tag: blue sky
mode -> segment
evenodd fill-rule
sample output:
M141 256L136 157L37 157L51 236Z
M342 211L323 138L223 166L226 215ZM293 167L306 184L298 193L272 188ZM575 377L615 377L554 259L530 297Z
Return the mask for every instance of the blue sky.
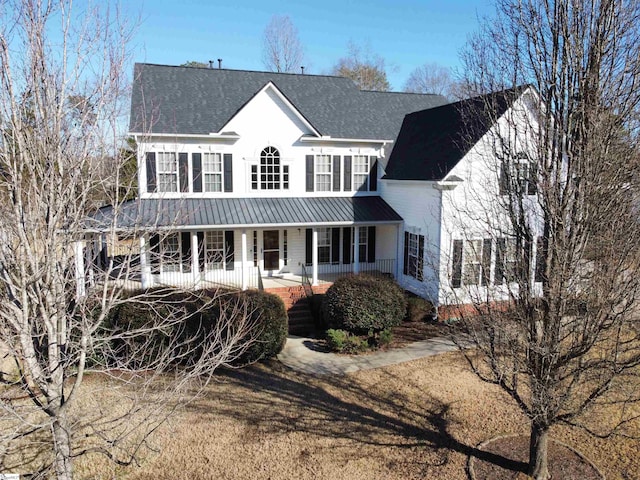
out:
M425 63L435 62L455 68L459 66L458 54L469 34L478 29L478 17L492 13L490 0L453 0L442 2L422 0L378 0L365 2L329 0L312 2L305 0L294 2L271 0L244 1L166 0L129 0L127 7L128 11L141 13L141 22L132 45L135 61L175 65L191 60L205 61L223 58L223 68L265 70L262 61L262 38L264 29L273 14L289 15L298 30L306 55L306 73L327 73L339 58L347 55L349 41L362 45L369 44L372 52L383 57L388 65L387 72L393 90L401 90L407 77L413 69Z

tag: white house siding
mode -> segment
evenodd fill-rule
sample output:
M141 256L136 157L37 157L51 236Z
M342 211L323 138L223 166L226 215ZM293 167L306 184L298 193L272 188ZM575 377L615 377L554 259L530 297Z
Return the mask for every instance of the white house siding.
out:
M406 289L437 303L439 283L438 276L438 267L440 260L440 216L441 204L440 191L435 188L435 182L427 181L412 181L382 180L381 194L387 203L403 217L404 221L401 231L397 256L399 277L399 283ZM411 276L403 274L404 248L404 231L424 236L424 278L422 282Z
M495 285L494 278L496 255L495 241L492 246L491 259L491 280L488 286L473 286L453 288L451 283L453 266L453 240L492 239L503 237L510 229L510 224L505 212L499 190L499 178L500 164L495 155L494 137L498 131L503 139L513 131L507 120L507 113L496 124L449 173L447 177L457 177L463 180L455 189L443 191L442 205L441 244L439 303L443 305L468 303L487 300L496 301L509 299L509 287L505 285ZM542 232L542 225L539 208L535 196L527 196L535 237L540 236ZM526 150L529 146L520 138L515 141L518 149ZM534 239L531 260L536 259L536 243ZM517 102L516 108L522 103Z

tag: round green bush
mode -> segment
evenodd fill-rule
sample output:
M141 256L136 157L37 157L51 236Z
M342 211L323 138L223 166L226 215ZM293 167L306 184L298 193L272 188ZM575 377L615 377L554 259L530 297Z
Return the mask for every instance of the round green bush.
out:
M324 314L330 327L336 329L343 329L356 334L364 334L370 331L377 332L400 324L405 315L406 309L406 299L403 291L392 279L380 278L364 275L351 276L339 278L327 291L322 305Z

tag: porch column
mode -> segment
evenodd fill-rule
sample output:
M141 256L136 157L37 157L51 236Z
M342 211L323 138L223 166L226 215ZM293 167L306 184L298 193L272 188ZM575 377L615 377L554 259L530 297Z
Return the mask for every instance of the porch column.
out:
M317 228L314 227L312 230L312 285L317 287L318 283L318 235Z
M194 287L201 281L199 269L199 247L198 243L197 232L193 231L191 234L191 251L192 259L191 257L192 264L191 268L193 277Z
M151 287L153 282L152 281L151 270L149 260L147 253L147 244L148 244L146 235L140 235L140 265L141 285L144 290Z
M404 266L404 234L404 224L398 224L396 228L397 228L396 248L396 255L395 276L396 280L400 281Z
M84 241L77 241L74 243L75 257L75 265L76 291L76 295L78 299L86 295L85 274L84 247Z
M354 263L353 268L353 273L358 275L359 271L359 228L358 226L354 226L354 250L353 259Z
M248 283L248 272L246 271L247 255L247 239L246 230L242 230L241 241L241 264L242 286L242 290L246 290Z

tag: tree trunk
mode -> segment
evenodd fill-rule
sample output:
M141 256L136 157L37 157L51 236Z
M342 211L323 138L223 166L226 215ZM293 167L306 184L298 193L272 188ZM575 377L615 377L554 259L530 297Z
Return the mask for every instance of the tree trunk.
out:
M54 444L56 480L72 480L73 477L71 455L71 441L65 419L60 417L55 419L52 425Z
M547 480L551 479L548 468L548 427L538 425L532 422L530 440L530 447L529 474L531 476L536 480Z

